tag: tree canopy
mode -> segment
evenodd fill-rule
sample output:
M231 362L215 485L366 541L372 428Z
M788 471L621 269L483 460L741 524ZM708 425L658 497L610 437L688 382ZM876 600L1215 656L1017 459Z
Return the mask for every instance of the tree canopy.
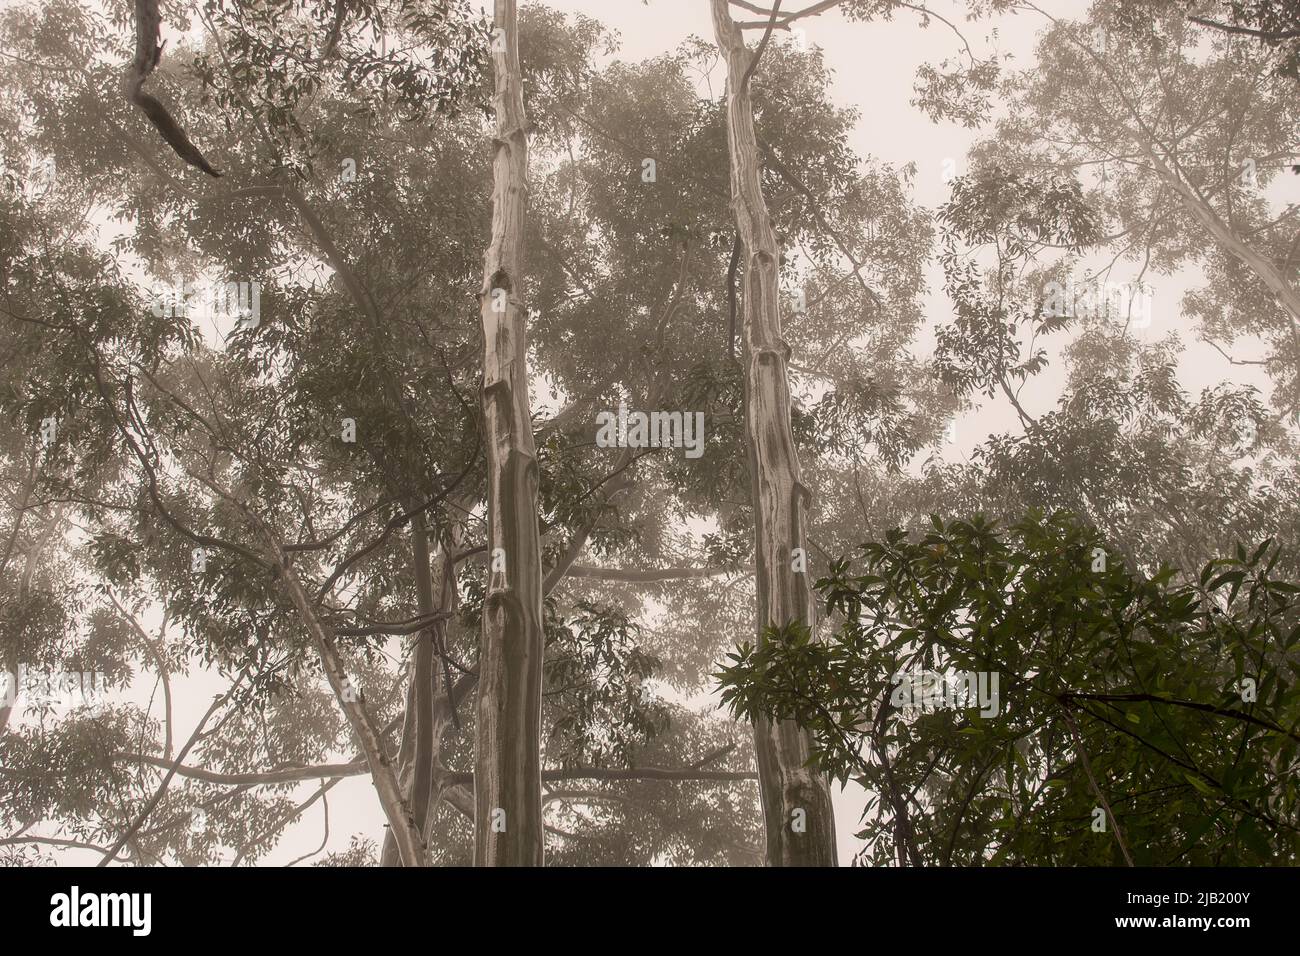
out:
M0 862L468 864L492 819L481 811L484 660L500 661L509 703L513 661L483 651L515 582L498 545L501 474L511 476L517 518L536 522L540 719L519 745L535 749L547 865L755 865L771 859L774 819L802 844L746 721L794 720L775 765L811 741L814 772L862 794L862 819L841 823L840 854L870 865L1259 863L1295 859L1296 634L1300 278L1294 203L1284 201L1299 158L1295 25L1284 4L1097 1L1086 12L972 0L959 27L923 5L867 0L779 8L722 1L740 46L694 35L648 59L623 58L615 31L587 15L525 2L511 31L463 1L52 0L0 12L0 666ZM915 76L912 109L975 138L934 209L918 200L919 163L889 163L860 148L868 117L815 41L826 21L864 35L891 20L945 31L961 52ZM890 704L900 671L930 666L1001 675L997 720L956 709L900 716ZM598 424L621 411L702 422L698 456L676 440L605 445ZM1015 16L1038 31L1033 61L1020 65L966 35ZM509 354L520 370L506 416L492 354ZM807 615L768 611L816 581ZM523 113L504 117L500 94L517 81ZM49 687L67 675L92 675L71 698ZM498 237L523 251L484 269ZM505 180L501 158L523 142L526 156ZM953 451L954 427L985 436Z

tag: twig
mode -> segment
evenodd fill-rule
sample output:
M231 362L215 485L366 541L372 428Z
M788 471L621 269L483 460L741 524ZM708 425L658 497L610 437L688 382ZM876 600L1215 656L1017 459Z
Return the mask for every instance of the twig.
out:
M1089 759L1076 723L1066 702L1062 700L1058 700L1078 751L1086 774L1094 792L1102 804L1111 822L1116 840L1128 866L1135 867L1134 862L1125 843L1120 825L1107 799L1101 790L1092 771Z

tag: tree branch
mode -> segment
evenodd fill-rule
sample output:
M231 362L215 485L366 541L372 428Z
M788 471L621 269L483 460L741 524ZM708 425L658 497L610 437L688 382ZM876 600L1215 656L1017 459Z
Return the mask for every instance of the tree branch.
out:
M1078 751L1086 774L1094 793L1101 802L1111 822L1116 840L1127 864L1131 867L1135 865L1124 840L1121 828L1108 800L1102 792L1091 769L1090 762L1079 731L1068 704L1064 701L1059 701L1065 718Z
M571 577L634 583L652 583L666 581L718 577L734 574L753 574L753 567L747 567L735 569L700 567L679 567L640 569L630 568L610 568L574 564L569 569L567 576Z
M237 786L276 785L322 779L364 775L368 768L364 758L352 762L290 767L271 771L243 773L225 773L207 770L203 768L176 764L175 775L219 785ZM740 771L712 771L696 768L589 768L578 767L542 771L543 782L560 782L576 780L632 781L645 780L712 782L731 782L757 779L756 772ZM154 756L122 752L116 758L153 766L170 768L173 764ZM448 786L473 785L473 772L447 771L441 775Z
M136 24L136 48L134 57L124 74L124 91L128 100L139 108L177 155L187 163L196 167L214 178L219 178L222 174L209 163L160 101L143 91L143 86L161 59L162 46L159 42L161 23L158 0L135 0Z
M1089 700L1101 702L1142 702L1161 703L1228 717L1252 724L1289 737L1300 743L1300 735L1279 725L1244 712L1229 708L1223 708L1212 705L1143 693L1127 694L1104 694L1064 693L1058 698L1067 704L1071 700Z
M175 775L192 748L201 738L205 727L212 714L232 696L235 689L247 674L247 667L227 692L214 700L173 762L156 789L152 797L141 810L133 822L110 849L106 852L96 866L104 867L114 860L122 848L128 843L162 799Z
M775 0L767 27L740 82L739 86L742 88L746 87L753 74L766 47L770 40L779 12L782 0Z
M1215 21L1202 16L1188 16L1190 22L1213 29L1228 33L1252 36L1269 43L1273 43L1287 39L1300 38L1300 30L1271 31Z

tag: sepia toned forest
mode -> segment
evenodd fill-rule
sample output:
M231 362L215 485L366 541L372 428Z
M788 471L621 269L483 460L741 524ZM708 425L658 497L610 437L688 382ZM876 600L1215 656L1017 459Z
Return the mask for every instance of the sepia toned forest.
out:
M0 863L15 866L1260 866L1300 864L1300 6L1290 0L603 0L0 0ZM884 31L921 64L881 85L863 82L840 44L877 52ZM664 24L658 53L617 29L604 21ZM919 125L960 134L961 152L937 153Z

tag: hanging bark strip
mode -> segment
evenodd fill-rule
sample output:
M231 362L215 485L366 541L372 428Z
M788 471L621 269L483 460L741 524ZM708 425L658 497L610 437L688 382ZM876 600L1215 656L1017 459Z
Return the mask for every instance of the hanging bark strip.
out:
M794 552L804 553L803 513L808 499L793 441L787 365L789 348L781 336L777 279L779 249L761 189L758 153L747 81L752 58L728 10L728 0L711 0L715 34L728 68L727 118L733 212L744 252L741 314L744 350L746 432L755 526L757 622L760 641L766 626L801 622L813 627L814 615L806 574L794 571ZM766 832L766 863L775 866L836 866L835 828L829 788L824 778L805 766L810 754L810 738L792 723L760 721L755 727L755 743Z
M541 556L537 506L538 469L528 401L526 311L521 296L526 194L527 146L518 46L516 2L495 0L492 54L494 70L493 209L491 240L486 252L480 301L484 340L484 379L482 396L487 450L489 580L484 602L475 759L475 865L484 866L543 864L540 741L543 649Z
M431 565L428 543L428 527L423 515L412 520L413 567L420 616L438 618L410 639L413 667L407 690L401 745L398 756L399 777L418 828L427 840L434 807L442 800L448 774L440 759L447 727L459 725L456 710L458 697L447 657L448 618L439 617L455 610L458 584L456 564L450 547L460 545L461 537L453 528ZM381 855L381 866L400 866L396 843L391 832L386 837Z
M136 47L134 57L124 74L124 91L127 98L140 109L181 159L217 179L223 174L213 168L160 101L143 90L143 86L160 61L162 50L160 41L161 19L158 0L136 0Z

